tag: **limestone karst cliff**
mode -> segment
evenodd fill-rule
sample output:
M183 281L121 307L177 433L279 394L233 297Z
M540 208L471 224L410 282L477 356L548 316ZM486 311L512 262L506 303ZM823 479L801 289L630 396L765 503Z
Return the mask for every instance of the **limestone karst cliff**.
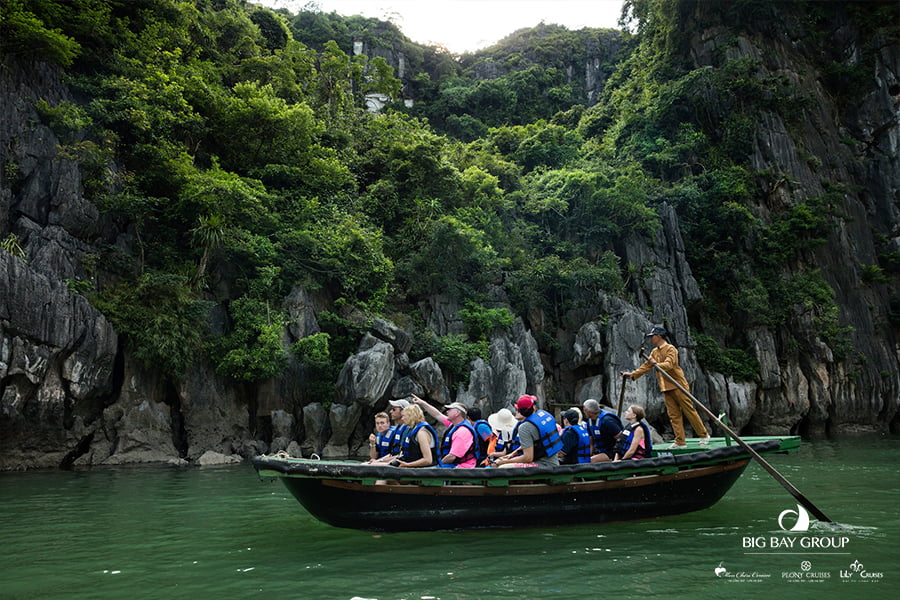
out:
M542 307L516 313L512 325L489 336L489 357L470 361L467 381L459 386L432 356L417 356L413 320L439 335L463 333L462 300L450 292L419 297L414 318L395 319L343 313L359 330L354 349L335 378L333 396L309 397L309 369L292 355L277 377L255 382L237 381L220 372L201 352L177 381L143 363L110 322L79 290L120 276L95 264L102 248L137 254L139 242L134 224L108 216L88 198L78 161L60 150L61 141L35 108L42 99L52 106L81 100L66 84L64 69L41 62L5 56L0 70L0 240L13 233L23 256L0 249L0 469L197 460L207 452L244 455L281 450L337 456L363 451L372 416L392 398L415 392L437 404L460 401L489 413L509 404L518 394L533 393L552 406L578 404L591 397L615 404L621 391L618 371L634 367L649 324L663 322L673 331L692 389L716 411L725 411L734 427L757 434L829 433L896 430L900 424L900 284L889 258L900 255L900 48L889 32L864 32L830 12L815 27L790 10L743 19L741 28L709 2L680 2L678 56L694 87L681 108L711 133L742 126L740 153L755 173L742 213L767 224L792 210L821 206L822 241L784 257L782 277L815 272L832 292L836 315L824 315L828 302L796 303L786 324L773 327L737 303L734 315L710 315L699 308L707 298L724 293L704 282L716 254L697 254L698 221L685 218L687 203L677 196L658 203L658 229L628 234L614 244L626 280L621 294L598 292L591 302L552 316ZM797 90L788 111L778 97L762 99L752 121L730 121L728 108L737 102L711 83L724 64L746 68L746 77ZM285 349L320 330L321 313L336 308L327 288L295 284L280 300L288 319L280 338ZM743 344L755 360L759 370L749 381L718 372L699 361L697 333ZM650 377L625 387L626 399L646 405L649 419L663 432L667 425L661 400ZM227 283L207 293L210 329L226 329ZM664 179L713 168L683 157L660 167ZM488 281L482 291L490 306L511 308L514 304L499 281ZM830 317L841 337L825 335L823 315ZM761 240L736 241L752 257ZM850 74L858 78L852 91L840 84ZM601 130L612 109L595 120Z

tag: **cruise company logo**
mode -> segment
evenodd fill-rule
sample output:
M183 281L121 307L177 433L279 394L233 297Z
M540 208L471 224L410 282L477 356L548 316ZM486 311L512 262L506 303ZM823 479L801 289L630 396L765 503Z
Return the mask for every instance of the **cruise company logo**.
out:
M718 566L714 569L715 576L729 583L757 583L770 580L772 574L756 571L745 571L729 572L721 561Z
M778 518L778 523L780 528L785 531L795 531L804 532L808 531L810 522L809 514L801 505L797 504L797 511L788 509L781 512ZM785 523L785 518L789 516L794 516L796 519L792 527L787 527ZM791 519L787 519L787 523L791 524Z
M804 552L819 554L848 554L850 537L845 535L838 536L828 535L774 535L770 536L742 536L742 547L746 550L754 550L744 554L788 554ZM797 534L803 534L808 532L810 528L810 518L808 513L801 505L796 504L797 510L788 509L783 511L778 515L777 522L782 531Z
M781 575L782 581L795 582L822 582L831 579L831 573L826 571L818 571L814 570L811 561L805 560L800 563L800 571L782 571Z
M849 565L847 569L841 569L839 574L843 582L863 582L872 583L880 581L884 576L884 572L879 572L867 571L862 563L855 559L854 562Z
M852 554L850 530L840 527L811 527L809 514L799 503L795 509L788 509L772 515L781 531L773 528L769 535L740 536L740 541L744 556L784 555L786 563L780 572L770 574L752 570L733 571L725 568L723 560L714 570L716 578L729 583L745 583L777 580L781 583L807 585L811 584L825 587L829 584L837 584L842 586L879 583L885 580L885 572L868 569ZM841 564L847 566L834 568ZM821 555L829 558L820 559Z

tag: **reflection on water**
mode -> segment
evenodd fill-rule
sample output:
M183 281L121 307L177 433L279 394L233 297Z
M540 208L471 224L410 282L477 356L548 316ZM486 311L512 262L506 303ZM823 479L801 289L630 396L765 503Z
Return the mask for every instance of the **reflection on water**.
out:
M629 597L706 598L771 598L774 593L803 597L875 598L900 588L900 531L898 469L900 438L854 438L809 442L798 454L771 457L771 464L839 525L812 522L809 532L783 532L777 524L780 512L797 507L793 498L761 468L753 464L724 499L710 509L684 515L618 524L542 528L377 534L334 528L311 519L279 482L259 480L249 465L216 468L120 467L87 471L0 474L0 578L0 598L94 599L221 598L329 598L346 599L575 598L626 590ZM834 536L848 537L845 549L770 548L791 536L796 542ZM864 572L883 574L877 581L841 578L855 560ZM828 579L803 579L805 574L831 574Z

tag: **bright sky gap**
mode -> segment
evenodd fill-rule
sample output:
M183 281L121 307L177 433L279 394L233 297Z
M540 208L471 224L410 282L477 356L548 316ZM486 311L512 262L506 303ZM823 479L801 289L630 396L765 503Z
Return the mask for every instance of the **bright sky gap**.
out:
M321 12L334 12L346 16L357 14L394 22L408 38L417 43L442 46L456 54L473 51L492 45L518 29L533 27L541 23L562 25L571 30L586 28L618 28L623 0L350 0L254 0L271 8L284 8L295 14L310 5L316 5Z

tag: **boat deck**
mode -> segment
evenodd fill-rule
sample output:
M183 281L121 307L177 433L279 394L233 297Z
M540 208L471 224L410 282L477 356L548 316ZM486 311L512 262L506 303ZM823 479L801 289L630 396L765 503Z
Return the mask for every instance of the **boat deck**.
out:
M677 455L693 453L700 451L739 445L730 435L723 437L712 437L708 445L699 445L700 438L686 438L686 449L668 449L672 442L653 443L653 456ZM802 440L799 436L741 436L742 440L748 444L752 444L774 439L779 441L781 445L777 452L787 453L798 451Z

